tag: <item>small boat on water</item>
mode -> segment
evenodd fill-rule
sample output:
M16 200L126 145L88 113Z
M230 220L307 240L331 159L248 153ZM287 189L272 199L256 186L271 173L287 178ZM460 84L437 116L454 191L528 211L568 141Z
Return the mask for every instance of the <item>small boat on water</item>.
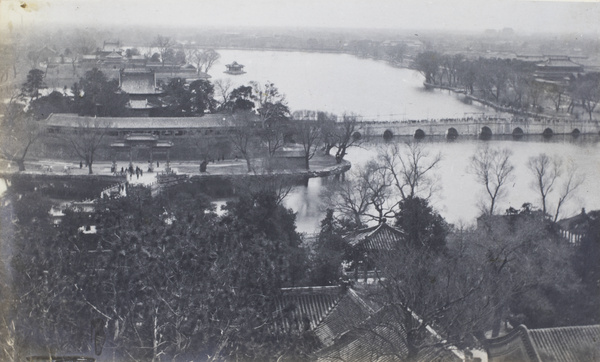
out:
M237 63L237 61L232 62L234 63L228 64L226 66L227 70L224 73L235 75L238 75L246 73L243 69L244 67L244 65Z

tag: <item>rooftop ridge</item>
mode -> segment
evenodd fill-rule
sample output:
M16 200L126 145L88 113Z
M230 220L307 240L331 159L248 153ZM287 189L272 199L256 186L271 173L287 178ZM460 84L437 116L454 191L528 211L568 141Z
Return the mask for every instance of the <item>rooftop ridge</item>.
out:
M542 328L535 328L530 331L537 332L555 331L560 330L572 330L587 329L591 329L600 328L600 324L592 324L594 325L573 326L550 327Z
M335 301L332 306L328 309L316 324L313 330L315 330L320 326L321 326L327 317L331 315L336 308L346 296L346 294L340 294L340 295Z
M293 292L298 292L307 293L319 291L323 291L332 292L339 291L341 290L341 286L310 286L306 287L291 287L281 288L280 290L285 293L288 294L293 294Z

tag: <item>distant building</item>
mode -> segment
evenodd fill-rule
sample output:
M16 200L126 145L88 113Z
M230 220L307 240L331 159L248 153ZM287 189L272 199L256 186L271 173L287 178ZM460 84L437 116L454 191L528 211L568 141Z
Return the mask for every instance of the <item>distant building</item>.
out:
M520 325L505 336L487 340L485 344L489 362L507 362L511 361L532 362L552 361L557 362L588 361L600 361L600 325L564 327L537 329L528 329L525 325Z
M243 70L244 66L244 65L237 63L237 61L232 62L234 63L228 64L226 66L227 70L224 72L228 74L237 75L247 73Z
M126 59L122 55L114 51L110 53L103 57L103 62L104 66L113 67L113 69L120 68Z
M575 76L584 72L584 66L574 62L567 56L550 56L546 61L536 64L536 68L534 76L537 80L549 82L567 82L570 78Z
M81 124L99 122L98 129L108 129L107 138L122 137L135 133L147 133L171 139L191 135L197 136L202 135L213 137L226 137L226 132L237 127L235 119L239 114L232 115L228 114L206 114L201 117L103 117L81 116L74 114L55 113L46 118L45 125L48 133L55 134L72 132L77 130ZM258 117L253 114L247 114L251 122L258 122Z
M581 213L572 217L559 220L558 223L559 224L562 236L564 237L572 243L579 243L581 240L587 233L592 223L600 218L600 210L596 210L586 213L586 209L582 209Z
M37 51L38 62L47 62L51 58L57 57L59 53L55 50L47 46L43 46L40 50Z
M123 50L122 52L120 41L116 40L110 40L108 41L104 41L103 43L103 47L97 51L97 54L102 57L104 57L111 53L115 53L122 54Z
M149 116L151 110L161 108L162 104L159 97L164 92L156 85L156 77L154 71L143 69L122 69L119 74L119 86L121 91L129 96L129 101L126 107L134 112L134 116L145 117Z

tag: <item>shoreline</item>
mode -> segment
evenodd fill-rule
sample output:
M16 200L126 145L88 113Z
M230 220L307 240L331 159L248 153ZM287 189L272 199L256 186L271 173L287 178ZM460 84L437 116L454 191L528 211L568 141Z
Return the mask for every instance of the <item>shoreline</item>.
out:
M455 94L463 94L468 101L476 102L494 109L495 111L508 113L514 116L549 119L557 119L577 121L582 121L574 119L571 115L551 115L517 110L499 105L493 102L468 94L466 90L448 86L423 82L424 87L427 89L435 89L446 90L454 93Z

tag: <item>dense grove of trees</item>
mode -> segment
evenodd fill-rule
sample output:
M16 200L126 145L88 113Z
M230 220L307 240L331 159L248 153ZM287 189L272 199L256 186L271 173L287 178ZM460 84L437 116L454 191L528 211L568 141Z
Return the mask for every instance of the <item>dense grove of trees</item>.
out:
M600 252L597 218L590 217L590 230L580 244L573 246L562 238L553 217L527 203L521 210L509 210L505 216L487 212L473 229L458 229L446 223L427 200L436 191L435 172L441 156L428 153L422 144L412 144L383 150L379 159L345 180L333 183L331 201L314 244L305 245L295 229L295 214L280 205L288 190L276 178L240 183L235 187L246 188L238 199L227 204L227 212L219 217L199 189L186 184L153 198L144 187L130 187L126 198L99 201L92 213L68 211L59 227L54 227L46 211L51 203L40 190L16 194L11 187L4 197L2 239L12 247L11 275L0 280L4 298L0 335L13 342L1 344L2 359L9 360L32 354L46 354L55 352L108 353L122 360L168 360L172 359L247 360L305 359L311 348L310 335L282 334L269 327L277 316L274 302L283 286L336 285L344 279L342 264L355 269L358 262L375 267L375 284L368 287L366 297L385 308L399 324L398 332L409 350L397 352L409 361L429 346L451 344L461 347L476 346L486 330L497 334L507 320L514 326L525 322L530 328L593 323L599 320L593 299L598 296L596 255ZM367 255L350 247L343 237L371 220L382 222L386 219L405 234L395 249ZM374 317L359 327L372 334L386 322ZM538 180L532 170L538 170L548 156L541 155L530 161L532 181ZM553 171L542 182L569 183L568 177ZM433 326L445 339L432 341L424 331ZM545 187L546 202L561 197Z
M58 229L53 226L42 206L50 203L37 193L22 198L8 194L5 199L12 207L3 221L15 219L14 228L3 231L3 237L14 237L13 279L14 309L3 316L14 323L14 330L6 331L16 342L18 356L52 353L56 351L89 352L92 328L96 352L108 347L119 359L156 360L189 358L263 360L286 353L294 342L268 328L275 315L274 300L281 287L303 285L307 258L295 229L293 212L280 206L274 193L265 189L248 190L239 200L228 205L228 214L217 217L206 198L191 188L158 198L151 198L148 190L131 188L130 197L101 202L91 214L68 212ZM92 224L98 233L87 235L84 231Z
M492 102L498 105L508 107L517 111L525 111L544 112L544 102L555 112L565 111L573 114L577 106L591 119L593 118L592 114L600 100L600 74L592 72L571 76L568 83L558 82L541 82L535 79L534 74L536 67L535 63L514 59L489 59L485 58L469 59L461 54L450 55L434 51L425 51L417 55L414 60L413 66L422 73L427 83L455 88Z

